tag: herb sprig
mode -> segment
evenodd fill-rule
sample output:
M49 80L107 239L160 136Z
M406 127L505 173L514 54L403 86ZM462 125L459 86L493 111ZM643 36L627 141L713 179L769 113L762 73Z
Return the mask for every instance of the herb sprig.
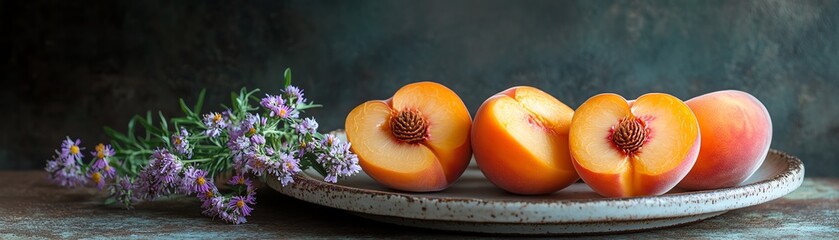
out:
M180 98L179 104L184 116L168 119L159 111L156 120L151 112L131 118L125 134L105 126L104 131L112 140L110 145L97 144L90 161L83 161L84 155L79 141L67 137L45 168L54 182L65 187L94 185L101 190L107 187L111 195L107 202L119 203L130 209L136 202L174 195L193 195L201 200L205 215L238 224L246 222L255 202L255 190L250 178L257 176L276 178L284 187L294 181L293 176L305 169L312 168L324 176L325 181L332 182L360 171L357 156L349 151L349 143L340 141L336 136L317 132L318 124L314 118L301 118L300 114L308 109L322 106L306 100L301 89L291 85L291 70L285 69L282 94L257 97L259 89L249 90L245 88L231 94L231 106L224 106L224 112L202 113L206 91L201 91L195 104L191 108ZM226 172L233 172L233 177L227 182L234 191L222 194L212 180Z

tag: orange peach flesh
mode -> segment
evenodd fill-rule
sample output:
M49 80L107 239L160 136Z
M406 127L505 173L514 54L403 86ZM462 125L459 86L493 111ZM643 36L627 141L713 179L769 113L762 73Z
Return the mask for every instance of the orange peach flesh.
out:
M352 151L358 155L360 164L363 170L376 181L388 187L399 190L420 192L437 191L444 189L454 182L464 171L470 159L471 149L468 136L471 124L471 118L465 106L455 93L439 84L428 82L422 82L407 85L396 92L392 98L385 101L369 101L360 105L351 111L346 120L347 136L352 145ZM424 140L416 142L404 142L394 136L390 121L402 111L413 111L419 113L424 120L427 130Z
M623 98L614 94L601 94L593 97L578 108L574 116L570 133L571 152L575 168L586 183L603 196L619 197L663 194L673 188L687 173L694 164L700 144L699 128L695 117L688 107L680 100L667 94L653 93L641 96L631 104ZM627 153L618 147L610 137L622 119L641 119L647 129L646 140L637 152Z
M519 194L542 194L554 192L567 186L579 179L571 164L568 148L567 134L573 114L573 110L546 93L531 87L514 87L488 98L478 111L473 124L472 139L476 161L484 174L493 184L507 191Z
M685 101L696 115L702 134L702 145L695 165L678 187L693 190L704 190L731 187L741 183L754 173L764 160L768 152L772 136L772 125L769 113L760 101L747 93L733 90L727 90L710 93Z
M392 99L392 110L416 109L424 115L428 124L428 137L423 145L427 147L436 155L446 174L448 183L452 183L461 175L468 165L472 154L469 135L472 123L472 119L464 103L454 92L443 86L435 83L422 82L423 83L409 84L397 91ZM434 88L424 87L424 83L437 85L440 87Z

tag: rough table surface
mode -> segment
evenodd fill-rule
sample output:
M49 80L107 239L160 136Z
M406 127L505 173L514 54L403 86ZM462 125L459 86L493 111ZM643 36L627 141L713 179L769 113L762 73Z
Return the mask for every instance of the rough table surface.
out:
M487 236L435 231L390 225L360 218L345 212L304 202L285 196L266 188L259 190L253 215L246 224L232 225L200 215L200 205L195 198L178 198L138 204L132 211L102 204L104 195L91 188L77 189L64 189L49 183L43 171L0 172L0 239L24 237L45 238L207 238L211 237L261 239L270 238L306 238L367 237L386 238L403 237L448 238L483 237ZM806 178L801 187L785 197L756 206L732 211L717 217L700 222L676 227L619 235L628 238L649 238L688 237L711 238L729 237L738 238L781 238L796 237L839 238L839 178ZM590 237L615 237L611 235Z

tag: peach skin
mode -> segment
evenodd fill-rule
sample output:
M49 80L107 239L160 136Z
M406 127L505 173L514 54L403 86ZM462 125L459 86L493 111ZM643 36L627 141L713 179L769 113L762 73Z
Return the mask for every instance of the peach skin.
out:
M770 116L764 105L756 98L745 92L734 90L728 90L709 93L686 101L696 116L702 133L702 144L696 164L678 186L685 189L694 190L705 190L736 186L744 181L754 173L762 163L768 153L772 137L772 124Z
M568 147L568 132L574 111L552 96L536 88L525 86L518 86L503 91L487 99L478 110L473 123L472 136L472 146L477 164L487 179L500 188L516 194L544 194L551 193L566 187L580 179L571 163Z

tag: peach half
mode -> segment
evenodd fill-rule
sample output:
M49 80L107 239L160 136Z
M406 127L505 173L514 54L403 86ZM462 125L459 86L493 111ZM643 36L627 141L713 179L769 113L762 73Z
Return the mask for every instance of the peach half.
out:
M351 150L358 155L360 166L370 177L387 187L399 190L417 192L441 191L454 183L465 170L471 158L471 148L469 136L471 124L471 117L465 105L455 92L440 84L431 82L419 82L406 85L398 90L390 99L368 101L354 108L347 117L345 124L348 141L351 143Z
M646 94L633 101L628 101L619 95L608 93L593 96L580 106L574 114L569 134L570 148L574 166L581 177L595 192L607 197L624 197L654 195L666 193L682 180L695 163L700 146L700 130L695 116L684 102L668 94L658 93Z
M696 164L678 186L690 190L702 190L731 187L741 183L751 176L763 162L768 152L772 137L772 124L770 116L764 105L752 95L745 92L733 90L724 90L710 93L685 101L697 117L702 134L702 144Z
M578 180L579 177L573 167L568 147L568 133L574 111L551 95L532 87L520 86L505 90L487 99L479 109L474 119L471 138L476 161L483 174L495 185L509 192L520 194L544 194L551 193L566 187Z

